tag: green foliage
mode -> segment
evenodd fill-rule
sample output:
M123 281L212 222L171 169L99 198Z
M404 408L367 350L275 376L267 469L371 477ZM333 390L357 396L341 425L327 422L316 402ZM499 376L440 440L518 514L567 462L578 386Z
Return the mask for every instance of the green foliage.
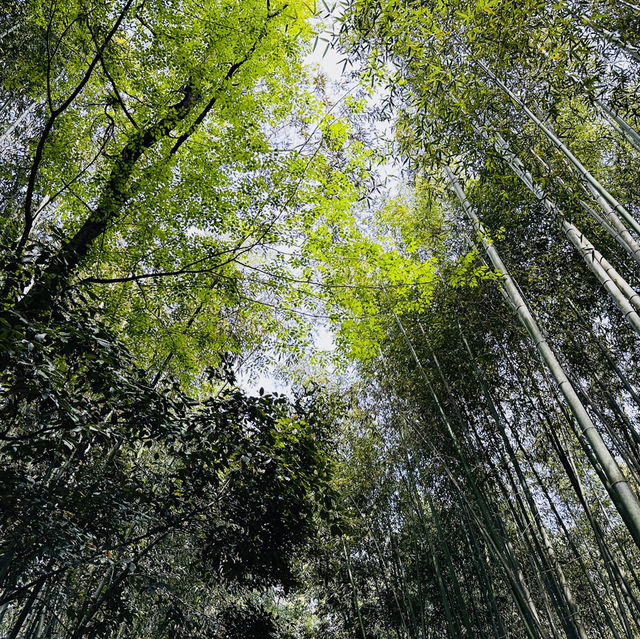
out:
M281 319L279 312L301 299L285 285L304 255L281 259L313 226L358 195L358 176L366 172L359 147L349 151L349 130L310 95L301 59L310 35L308 6L302 2L39 2L10 6L17 23L2 34L2 132L7 134L0 184L4 195L0 240L2 301L0 317L2 495L0 629L10 637L62 636L285 637L289 623L279 619L275 598L296 585L296 558L322 521L333 522L327 423L310 397L249 396L237 388L232 368L235 357L275 342L288 332L299 342L306 327Z
M636 633L638 554L603 471L557 387L575 386L580 401L623 469L632 491L638 494L638 415L637 338L587 266L591 258L574 250L562 232L562 220L573 220L637 289L637 260L632 259L633 226L629 245L607 227L622 221L607 214L608 201L626 222L623 207L637 217L637 195L628 189L637 182L637 145L637 7L632 3L359 0L349 3L339 18L340 39L350 58L360 59L363 81L384 92L382 115L395 124L396 147L412 187L381 209L384 243L420 263L435 259L428 304L379 318L374 347L358 360L358 401L341 468L348 494L350 532L345 549L330 544L318 569L320 580L334 579L322 607L334 636L418 637L503 636L634 637ZM541 363L525 328L516 319L529 309L568 379L561 381ZM517 303L501 286L506 275L487 267L480 245L500 255L519 295ZM440 175L450 166L463 186L464 196L452 198ZM634 578L620 581L613 575L623 563ZM629 603L620 608L624 591L629 593ZM542 190L529 189L523 175Z
M162 374L168 369L194 390L205 367L218 364L221 352L236 352L278 342L285 335L303 344L307 328L278 311L305 299L283 283L305 258L298 246L310 229L336 220L360 195L360 185L367 170L363 146L355 144L345 122L327 113L328 107L309 94L309 79L300 62L310 35L309 8L304 2L224 2L206 3L167 2L77 4L33 3L9 42L13 47L28 39L38 55L16 48L2 70L7 96L35 104L30 130L12 140L6 158L26 196L6 200L2 248L6 265L4 293L10 307L34 284L21 305L34 303L46 312L46 296L62 294L70 287L97 295L105 317L144 366ZM16 67L29 83L17 90L9 84ZM22 167L23 153L32 158Z
M615 493L560 395L570 383L635 491L639 487L637 338L594 277L593 258L567 244L562 224L573 222L616 264L617 277L637 285L637 256L621 228L637 212L638 10L631 2L355 0L342 6L337 23L347 62L361 60L363 86L336 99L323 76L311 78L301 63L314 33L309 21L317 9L303 0L75 0L8 2L0 21L0 482L0 631L10 639L49 637L376 638L508 636L634 639L640 612L638 554L616 509ZM302 380L319 391L251 396L237 387L235 370L279 360L292 384ZM384 189L379 178L390 170L380 120L394 123L393 160L402 160L404 185ZM568 381L552 379L533 351L542 344L556 355ZM311 334L334 329L336 351L311 353ZM543 336L533 345L515 313L537 319ZM465 192L454 199L442 167L452 168ZM490 268L480 247L506 265L503 273Z
M309 398L293 403L280 396L249 397L234 388L197 404L183 395L176 386L153 389L114 335L88 311L62 311L53 323L17 322L20 328L3 330L2 421L2 523L4 628L21 628L21 610L40 618L60 636L112 636L112 629L122 623L146 636L159 636L170 622L177 636L200 636L220 624L229 632L237 612L226 611L215 593L222 587L241 594L276 586L288 588L295 583L292 560L296 550L313 534L318 516L330 521L330 465L325 451L327 431ZM43 593L37 604L24 596L25 587Z

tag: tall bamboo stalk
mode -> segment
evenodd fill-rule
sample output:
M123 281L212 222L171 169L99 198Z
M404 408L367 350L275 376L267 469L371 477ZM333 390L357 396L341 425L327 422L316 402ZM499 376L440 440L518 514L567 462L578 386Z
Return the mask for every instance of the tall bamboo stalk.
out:
M542 621L533 597L527 584L520 565L516 558L513 546L506 536L498 535L499 521L492 517L487 506L486 500L476 484L468 462L440 400L428 377L411 341L408 336L400 319L394 312L393 317L427 387L434 400L443 424L455 448L480 509L480 515L476 516L480 529L508 576L512 587L511 592L530 636L548 638L548 633ZM445 469L449 477L459 489L462 497L466 500L466 495L453 475L445 465ZM423 442L430 444L426 438L422 437Z
M640 224L626 208L591 174L558 136L536 116L534 112L525 105L496 75L496 74L479 59L478 64L498 87L524 112L535 125L567 159L577 171L582 180L593 188L616 212L622 218L640 235Z
M636 312L634 308L640 309L640 297L636 292L616 270L611 266L578 229L564 218L559 208L533 179L531 173L526 170L520 160L515 156L502 136L497 133L495 147L500 155L530 191L559 222L565 235L582 256L586 263L616 304L636 332L640 335L640 317Z
M463 333L462 340L472 363L474 374L480 383L487 400L489 410L500 434L509 458L517 476L526 500L542 539L547 554L569 610L569 618L574 627L576 636L586 639L587 633L581 621L579 611L575 603L575 599L554 550L534 499L531 493L516 455L509 440L501 415L498 411L492 397L479 372L471 349Z
M349 581L351 586L352 591L353 603L357 618L360 631L363 639L367 639L367 637L362 617L358 600L357 592L351 569L351 564L344 537L341 539L343 548Z
M623 135L623 136L636 151L640 152L640 135L618 114L596 98L594 102L598 108L613 125L616 130Z
M611 453L608 449L597 428L589 416L562 367L531 313L516 284L503 263L494 245L482 237L482 243L492 264L503 276L503 287L518 317L531 336L541 357L551 373L578 423L606 479L605 485L636 544L640 549L640 503ZM463 209L477 232L482 236L482 226L478 218L467 200L457 179L451 170L445 166L444 172Z
M577 249L605 289L610 295L627 320L640 336L640 318L633 307L640 308L640 297L633 289L602 256L585 237L573 224L563 220L562 227L566 236Z

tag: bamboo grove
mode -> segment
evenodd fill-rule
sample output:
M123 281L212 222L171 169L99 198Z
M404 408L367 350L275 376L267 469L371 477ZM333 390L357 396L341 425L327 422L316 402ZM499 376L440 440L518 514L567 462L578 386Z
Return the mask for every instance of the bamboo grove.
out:
M390 612L373 618L377 628L393 615L406 636L632 637L637 635L638 482L637 379L638 348L637 239L637 65L634 33L640 17L637 7L623 3L487 3L360 2L344 17L342 36L362 56L370 81L386 83L396 123L398 153L405 157L420 194L415 204L414 230L423 224L418 216L441 217L450 226L449 260L471 249L480 265L500 273L499 280L458 291L444 267L429 312L389 319L386 343L370 373L379 385L373 411L394 434L385 493L363 494L385 513L398 513L399 519L361 533L369 550L357 553L363 563L376 554L386 563L387 581L362 580L370 601L386 601ZM424 259L439 251L425 245ZM623 204L611 191L625 195Z
M332 7L274 0L116 0L105 2L9 2L0 22L1 193L0 424L0 632L6 637L229 637L405 639L476 637L548 639L637 638L640 629L640 7L625 0L349 0ZM343 86L335 97L303 64L322 14L344 59ZM287 394L251 393L237 377L279 367ZM379 178L395 161L402 180L386 192ZM334 350L313 346L318 329L334 334ZM393 137L390 150L378 140L381 121Z

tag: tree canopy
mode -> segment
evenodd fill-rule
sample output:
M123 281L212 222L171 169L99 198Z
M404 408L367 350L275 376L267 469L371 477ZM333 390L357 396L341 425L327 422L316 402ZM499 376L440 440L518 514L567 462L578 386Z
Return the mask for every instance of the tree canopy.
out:
M477 637L549 639L636 638L640 632L640 206L638 199L640 7L625 0L345 0L333 6L301 0L8 0L0 21L0 635L13 639L108 637L411 639ZM341 58L339 79L307 61L324 40Z

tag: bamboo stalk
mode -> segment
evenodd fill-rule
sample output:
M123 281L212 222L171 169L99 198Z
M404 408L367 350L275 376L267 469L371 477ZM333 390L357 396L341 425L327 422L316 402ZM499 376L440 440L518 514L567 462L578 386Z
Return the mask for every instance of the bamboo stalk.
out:
M489 410L497 427L521 486L537 527L541 535L543 543L560 587L569 610L569 618L574 627L575 633L581 639L587 639L587 633L580 619L580 614L575 602L574 597L554 550L536 504L532 496L520 465L508 437L502 420L499 414L492 397L479 374L472 351L463 334L462 339L473 366L474 374L479 381L487 398Z
M640 266L640 244L633 237L606 201L606 200L591 190L582 182L581 187L587 196L591 195L600 205L604 212L605 218L591 207L588 203L581 199L580 202L581 207L617 242L634 260ZM549 167L535 151L531 150L531 154L539 161L547 171ZM555 180L563 187L568 188L562 179L555 175ZM505 146L508 147L505 141Z
M595 104L612 124L617 131L623 135L623 136L636 151L640 152L640 136L622 117L595 97L594 102Z
M490 514L485 500L477 486L463 451L440 401L404 328L397 314L392 313L396 323L426 385L436 404L444 426L454 445L479 506L482 516L478 520L480 527L482 519L487 523L488 530L483 531L490 544L509 577L512 587L512 594L515 602L519 609L530 636L548 638L548 633L543 625L538 611L519 564L515 556L513 546L507 538L496 538L496 521ZM457 487L458 483L448 470L447 474ZM422 438L424 442L429 443L426 439ZM466 499L463 490L462 495ZM383 288L385 295L387 291Z
M620 216L640 235L640 225L626 208L591 174L556 134L548 127L499 79L493 71L479 59L478 64L498 87L524 112L535 125L549 140L570 162L584 181L599 193Z
M562 226L566 236L577 249L605 289L610 295L627 320L640 336L640 317L633 308L640 308L640 297L602 256L575 226L563 219ZM619 281L621 288L617 285ZM623 287L624 292L620 289Z
M495 143L495 148L502 157L531 192L542 204L559 222L566 236L581 255L591 270L614 301L635 331L640 335L640 316L635 312L634 307L640 310L640 297L626 281L602 256L576 227L565 220L559 208L534 181L531 175L509 148L507 143L498 133Z
M540 329L493 244L482 238L482 243L492 264L503 276L503 286L521 322L531 336L541 357L551 373L578 423L585 438L606 478L605 487L612 496L620 514L637 546L640 548L640 503L611 453L608 449L597 428L589 416L557 358ZM452 171L445 165L444 172L462 207L477 232L482 235L482 227Z

